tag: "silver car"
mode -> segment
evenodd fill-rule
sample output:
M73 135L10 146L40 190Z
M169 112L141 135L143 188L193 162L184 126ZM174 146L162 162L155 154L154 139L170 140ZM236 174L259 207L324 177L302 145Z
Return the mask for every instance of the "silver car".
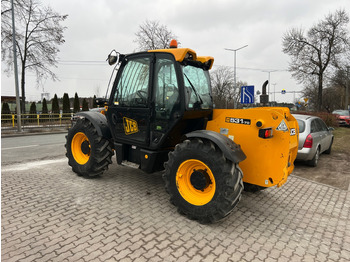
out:
M334 137L332 133L333 129L332 127L328 127L321 118L315 116L305 115L293 114L297 121L299 125L299 143L297 156L297 160L301 160L306 161L311 166L317 166L320 154L324 153L329 154L331 153L331 149L333 142Z

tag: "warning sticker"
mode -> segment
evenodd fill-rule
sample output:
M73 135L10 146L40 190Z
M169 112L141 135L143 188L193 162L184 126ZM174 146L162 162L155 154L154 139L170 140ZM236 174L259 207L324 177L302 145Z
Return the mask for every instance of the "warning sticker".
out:
M291 128L290 131L290 135L292 136L296 135L296 129L295 128Z
M251 124L251 120L249 119L236 118L230 117L226 117L225 122L229 123L238 124L249 125Z

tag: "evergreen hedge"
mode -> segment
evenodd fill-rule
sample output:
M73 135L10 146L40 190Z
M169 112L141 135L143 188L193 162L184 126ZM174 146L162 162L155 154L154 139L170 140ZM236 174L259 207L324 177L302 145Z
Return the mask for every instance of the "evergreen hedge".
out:
M77 93L75 93L74 102L73 112L75 113L80 112L80 105L79 98Z

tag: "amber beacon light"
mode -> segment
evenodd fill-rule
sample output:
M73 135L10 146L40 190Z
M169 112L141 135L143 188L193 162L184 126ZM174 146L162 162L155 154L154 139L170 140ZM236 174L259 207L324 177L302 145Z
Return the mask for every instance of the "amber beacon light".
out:
M169 46L171 48L177 48L178 46L178 44L176 40L174 39L172 39Z

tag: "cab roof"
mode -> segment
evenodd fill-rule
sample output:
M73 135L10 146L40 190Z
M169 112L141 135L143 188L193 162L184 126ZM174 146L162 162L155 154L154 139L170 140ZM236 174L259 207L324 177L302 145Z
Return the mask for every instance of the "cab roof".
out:
M200 62L207 65L209 70L213 67L214 58L210 56L197 56L196 52L189 48L171 48L169 49L160 49L150 50L147 52L159 52L168 53L172 54L175 58L175 60L179 62L183 62L186 59Z

